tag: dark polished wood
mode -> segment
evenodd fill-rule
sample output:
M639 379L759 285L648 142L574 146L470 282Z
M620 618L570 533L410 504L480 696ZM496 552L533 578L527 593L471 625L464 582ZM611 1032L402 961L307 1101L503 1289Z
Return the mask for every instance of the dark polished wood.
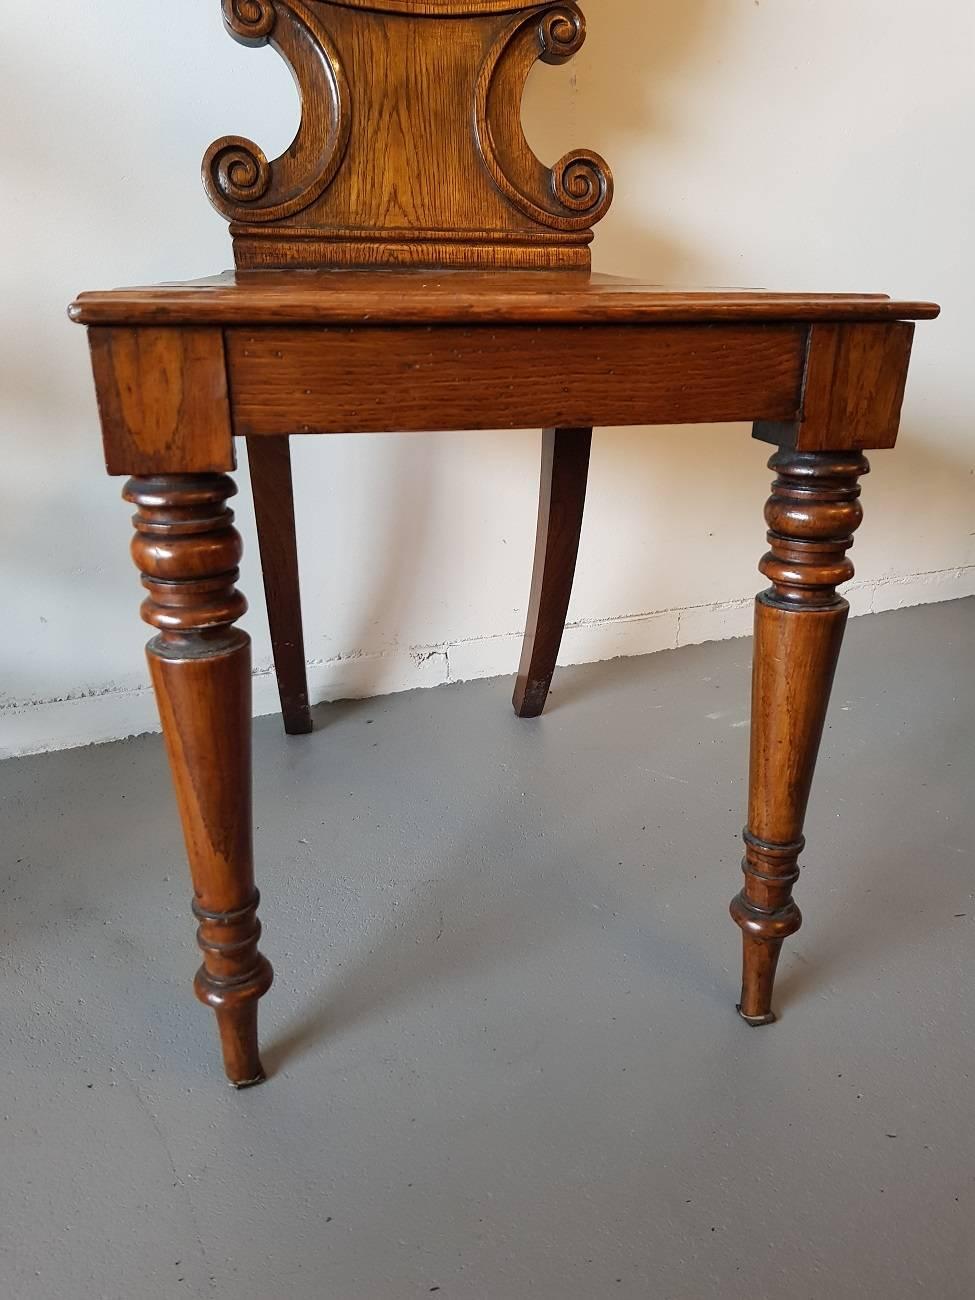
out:
M853 573L845 554L860 519L857 479L866 469L862 449L892 447L897 437L915 325L939 314L932 303L868 294L774 293L759 289L682 289L589 273L589 243L614 194L610 167L597 155L575 149L550 167L531 153L519 120L525 81L534 62L563 63L581 48L586 26L576 3L530 4L513 0L221 0L226 27L242 44L274 46L295 72L303 113L294 143L274 161L247 139L225 136L206 153L203 179L212 202L230 222L237 270L195 281L81 294L68 313L88 328L107 470L134 476L125 493L137 506L135 555L149 592L144 615L159 631L148 653L193 875L204 960L196 991L217 1013L228 1077L239 1086L260 1080L256 1002L272 980L260 953L251 843L249 641L234 625L246 607L235 586L240 547L228 508L236 437L246 436L282 710L289 733L309 730L289 444L290 435L546 427L534 575L514 708L526 718L542 712L563 632L579 541L592 426L752 422L755 436L777 445L765 572L773 586L757 600L749 809L742 890L731 907L745 941L741 1013L750 1024L769 1024L775 968L782 942L801 922L792 895L810 786L848 606L835 589Z
M755 424L754 435L763 441L809 451L845 448L891 448L896 443L914 335L914 324L902 320L881 327L817 322L809 330L801 407L794 419L785 422L761 421Z
M524 644L513 697L514 711L522 718L537 718L544 709L562 640L575 570L587 487L592 431L591 427L546 429L542 439L541 476L535 557Z
M261 931L253 865L251 799L251 665L249 637L233 625L246 609L246 602L235 586L242 546L225 501L237 490L227 475L171 475L129 479L124 498L137 507L132 554L148 593L141 616L158 631L146 648L186 843L195 893L193 903L203 961L194 983L198 998L216 1011L226 1072L234 1086L244 1087L264 1079L257 1039L257 1002L272 984L272 970L257 946Z
M103 434L104 456L109 474L149 475L165 471L201 472L231 470L235 464L223 340L220 329L189 327L181 330L121 327L89 330L89 342Z
M862 520L858 478L870 470L866 459L857 452L800 452L782 448L768 463L777 474L765 512L770 548L759 567L772 584L756 600L748 824L745 830L744 887L731 904L731 914L743 932L743 980L739 1014L753 1026L773 1022L771 999L776 968L783 940L801 926L801 915L791 895L799 874L798 859L804 846L803 825L835 669L850 606L835 588L853 576L853 565L846 553Z
M430 326L415 334L400 327L226 330L227 364L234 395L234 423L237 434L262 435L546 427L585 427L656 423L716 422L737 419L787 418L799 410L806 336L800 324L678 326L560 325L538 326L511 324L504 326Z
M276 676L285 731L292 736L312 732L312 718L309 704L301 608L291 461L289 439L284 436L248 439L247 445L264 584Z
M322 325L555 324L688 324L786 322L857 323L930 319L938 314L938 307L928 302L890 300L886 295L779 293L758 289L681 289L598 273L371 270L367 272L322 268L311 270L231 271L195 281L82 293L68 310L73 320L88 325Z

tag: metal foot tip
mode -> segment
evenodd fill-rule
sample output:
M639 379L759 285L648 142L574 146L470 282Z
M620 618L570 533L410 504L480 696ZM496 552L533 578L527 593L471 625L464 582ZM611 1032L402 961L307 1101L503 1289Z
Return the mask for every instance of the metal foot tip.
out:
M262 1072L251 1078L243 1080L229 1080L231 1086L238 1091L258 1085L266 1081L266 1074Z
M742 1011L741 1004L737 1004L736 1009L739 1015L744 1022L752 1027L758 1027L775 1023L777 1018L774 1013L770 1012L761 1016L749 1016Z

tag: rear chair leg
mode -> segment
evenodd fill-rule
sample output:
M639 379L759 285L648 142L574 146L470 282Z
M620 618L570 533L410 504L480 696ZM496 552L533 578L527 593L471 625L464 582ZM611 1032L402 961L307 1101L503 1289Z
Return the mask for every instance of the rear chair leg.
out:
M592 428L546 429L543 434L539 507L533 575L523 652L513 698L514 711L522 718L538 717L544 709L561 643L573 582L585 502L592 433Z
M304 652L290 448L288 436L247 437L247 446L266 599L276 674L285 730L292 735L312 732Z

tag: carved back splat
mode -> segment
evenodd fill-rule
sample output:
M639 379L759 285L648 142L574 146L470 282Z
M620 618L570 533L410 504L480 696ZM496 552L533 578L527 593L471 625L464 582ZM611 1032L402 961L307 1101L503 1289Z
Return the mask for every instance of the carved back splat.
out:
M238 42L249 45L271 44L291 65L301 94L302 120L295 140L283 156L270 163L257 145L240 137L223 137L208 150L203 165L204 182L212 203L231 223L236 263L241 268L393 265L589 269L592 225L606 214L612 199L612 174L597 154L576 150L548 169L532 153L521 127L520 110L525 81L534 62L561 63L572 57L585 40L585 21L576 4L519 4L509 0L222 0L225 25Z

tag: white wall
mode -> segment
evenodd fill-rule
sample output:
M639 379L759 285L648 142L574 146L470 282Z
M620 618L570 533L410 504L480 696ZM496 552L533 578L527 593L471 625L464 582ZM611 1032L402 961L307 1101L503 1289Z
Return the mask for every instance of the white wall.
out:
M596 237L596 268L671 282L872 291L940 299L943 319L919 328L900 448L873 456L851 598L857 613L975 592L972 357L975 353L972 128L975 117L975 5L961 0L589 0L590 43L567 69L536 68L525 103L529 138L546 158L583 145L601 150L617 174L617 203ZM84 336L63 314L76 290L206 275L230 264L229 236L199 189L198 162L211 139L228 132L252 136L272 154L288 144L298 117L291 77L273 52L242 49L222 33L219 0L169 0L165 6L106 0L94 5L20 5L4 27L0 389L2 574L0 753L26 752L112 738L156 725L143 664L138 581L127 555L129 511L103 470ZM537 483L537 432L307 440L295 448L308 649L314 695L371 694L515 669L529 583ZM601 431L595 439L590 498L564 661L599 659L747 632L762 548L767 451L741 427ZM239 510L247 548L241 586L252 598L259 713L276 708L246 472L241 468Z

